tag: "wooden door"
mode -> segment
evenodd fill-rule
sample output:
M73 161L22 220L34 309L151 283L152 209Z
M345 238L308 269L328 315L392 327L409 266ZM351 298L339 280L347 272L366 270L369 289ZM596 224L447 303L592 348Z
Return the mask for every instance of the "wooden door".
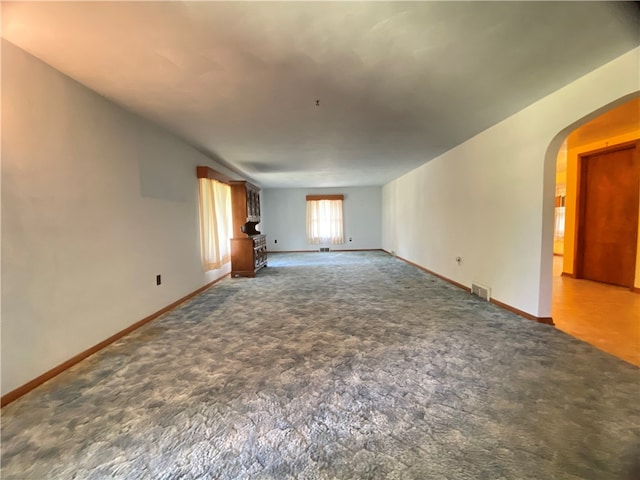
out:
M640 183L640 163L636 142L580 156L579 177L580 186L579 195L578 238L575 273L576 277L633 288L637 245Z

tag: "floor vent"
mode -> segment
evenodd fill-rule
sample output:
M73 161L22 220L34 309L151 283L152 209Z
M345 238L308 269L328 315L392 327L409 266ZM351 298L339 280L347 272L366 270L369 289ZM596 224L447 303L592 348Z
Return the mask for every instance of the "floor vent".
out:
M491 295L490 288L474 283L472 283L471 292L472 294L476 295L485 300L489 301L491 297Z
M319 251L322 252L329 252L330 250L330 248L328 247L321 247Z

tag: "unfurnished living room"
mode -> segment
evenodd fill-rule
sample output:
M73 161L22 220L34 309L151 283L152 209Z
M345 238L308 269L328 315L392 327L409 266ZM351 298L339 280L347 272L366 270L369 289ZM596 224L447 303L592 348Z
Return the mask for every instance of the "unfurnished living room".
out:
M640 22L638 2L226 2L222 1L110 2L1 2L1 479L507 479L628 480L640 478Z

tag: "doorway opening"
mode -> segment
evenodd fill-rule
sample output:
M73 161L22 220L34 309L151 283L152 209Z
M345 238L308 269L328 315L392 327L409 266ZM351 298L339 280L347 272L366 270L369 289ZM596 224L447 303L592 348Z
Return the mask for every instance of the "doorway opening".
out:
M552 315L557 328L633 364L640 366L640 294L640 236L638 230L640 211L640 97L635 97L577 128L569 134L559 151L556 166L556 185L552 298Z

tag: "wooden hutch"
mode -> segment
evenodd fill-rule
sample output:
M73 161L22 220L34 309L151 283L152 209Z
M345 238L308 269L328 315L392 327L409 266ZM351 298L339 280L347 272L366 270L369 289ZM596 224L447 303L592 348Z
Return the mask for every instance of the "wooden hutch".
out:
M267 265L267 248L266 235L261 234L254 228L260 221L260 203L259 188L246 181L230 181L231 192L233 237L231 239L231 276L236 277L240 276L255 277L256 272Z

